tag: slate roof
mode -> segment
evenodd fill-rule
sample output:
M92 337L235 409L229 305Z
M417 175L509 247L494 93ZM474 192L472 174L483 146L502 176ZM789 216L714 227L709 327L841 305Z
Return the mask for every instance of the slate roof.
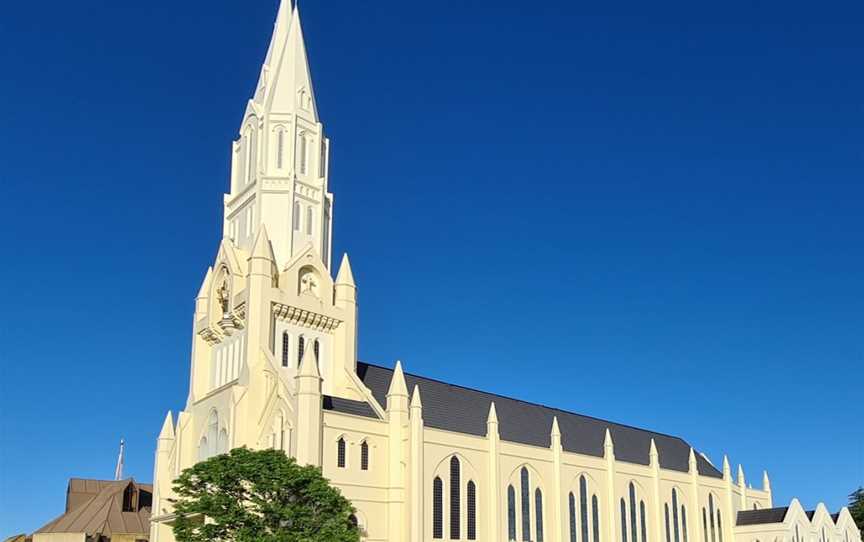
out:
M377 414L369 404L364 401L357 401L324 395L323 400L323 406L324 410L328 410L370 418L378 418Z
M106 481L71 479L67 492L67 509L65 513L39 529L35 533L85 533L90 536L97 535L109 536L115 533L130 534L149 534L149 526L152 497L152 485L138 484L132 479L117 481ZM131 485L138 494L138 510L129 512L123 510L124 492Z
M736 526L742 526L782 523L790 507L783 507L781 508L774 508L742 511L738 512L737 517Z
M488 393L410 374L405 374L409 391L418 384L421 393L424 423L427 427L478 436L486 436L486 422L490 406L494 400L499 421L499 432L501 440L548 448L553 417L557 416L562 437L562 446L565 451L603 458L605 433L608 426L615 446L615 455L618 460L645 465L649 464L650 440L654 439L659 453L661 468L685 472L689 469L690 444L679 438ZM394 369L358 362L357 374L382 406L386 406L386 396ZM697 452L697 466L700 474L721 479L723 474Z

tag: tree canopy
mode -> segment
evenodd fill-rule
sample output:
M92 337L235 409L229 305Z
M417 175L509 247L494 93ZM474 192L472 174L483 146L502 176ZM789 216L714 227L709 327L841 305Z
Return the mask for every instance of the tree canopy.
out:
M861 531L864 532L864 487L860 487L850 495L848 508L856 524Z
M352 505L322 475L318 468L301 466L282 452L275 450L254 451L239 447L226 454L213 457L185 470L174 483L176 520L173 531L178 542L210 542L216 540L230 540L239 542L358 542L360 538Z

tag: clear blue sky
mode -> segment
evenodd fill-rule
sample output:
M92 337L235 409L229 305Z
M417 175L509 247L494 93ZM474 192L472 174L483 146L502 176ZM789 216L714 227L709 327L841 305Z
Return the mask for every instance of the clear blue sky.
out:
M823 500L835 510L864 479L861 383L864 376L864 4L856 0L816 4L800 1L633 3L491 0L423 2L307 0L302 11L320 111L333 144L331 184L336 195L335 250L350 252L361 295L360 357L384 365L401 358L412 372L683 436L718 463L725 452L759 486L763 468L770 471L778 505L797 495L808 508ZM186 396L193 298L221 237L221 195L227 187L229 145L253 88L275 16L275 0L222 2L210 0L130 2L83 0L8 3L0 20L0 75L3 265L0 481L0 536L34 529L62 511L67 477L111 477L119 438L128 439L127 474L150 481L154 441L166 410L182 408Z

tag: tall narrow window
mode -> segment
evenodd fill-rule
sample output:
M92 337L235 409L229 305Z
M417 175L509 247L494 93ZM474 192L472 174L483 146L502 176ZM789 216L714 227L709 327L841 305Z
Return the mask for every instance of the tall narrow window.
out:
M288 332L284 332L282 339L282 367L289 367L290 343L290 336Z
M542 492L538 486L535 491L535 498L536 542L544 542L543 510L543 501Z
M297 366L299 368L302 362L305 351L305 338L302 336L300 336L298 342L298 362Z
M641 542L648 542L647 531L647 521L646 510L644 501L640 501L640 511L641 533Z
M293 228L296 232L300 230L301 210L301 206L299 202L295 202L293 206Z
M681 507L681 519L682 525L683 541L688 542L688 535L687 522L686 509L683 504Z
M717 511L717 520L718 540L719 542L723 542L723 534L721 517L721 513L719 509Z
M458 458L454 456L450 462L450 539L457 540L461 538L460 527L461 512L460 499L460 464Z
M596 494L592 496L592 514L593 536L593 542L600 542L600 533L599 510L599 503Z
M709 515L711 534L711 541L716 542L716 531L715 527L714 506L713 495L709 494Z
M570 538L570 542L577 542L576 508L575 499L574 493L570 492L569 495L569 516Z
M795 538L796 542L800 541L800 534L799 527L797 524L795 528L796 532L796 536Z
M284 149L284 142L285 130L280 127L277 131L277 169L283 169Z
M306 233L311 236L313 227L313 211L311 207L307 208L306 223Z
M443 539L443 481L438 477L436 477L433 482L433 538L438 539Z
M680 533L678 515L678 503L677 490L673 488L672 493L672 508L673 518L674 540L676 542L680 542Z
M337 466L340 468L346 468L346 443L344 439L340 437L337 443Z
M628 542L627 531L627 517L626 504L623 498L620 500L621 518L621 528L622 542Z
M523 467L521 471L521 498L522 538L523 542L530 542L531 538L530 519L530 490L529 486L530 482L529 475L527 468Z
M305 133L300 135L299 142L299 169L301 174L307 174L308 160L307 141Z
M476 486L473 481L469 481L467 485L466 495L467 501L467 536L468 540L476 540Z
M516 540L517 533L516 522L516 502L515 490L513 486L509 484L507 492L508 514L508 540L511 541Z
M322 136L320 154L319 173L319 177L325 177L326 171L326 146L324 138Z
M369 469L369 448L368 444L365 440L361 445L361 470L366 471Z
M320 358L320 342L317 338L314 341L314 353L316 361L316 363L319 362Z
M668 502L665 506L665 526L666 542L671 542L670 523L670 518L669 507Z
M708 542L708 529L707 514L706 509L707 508L703 507L703 512L702 516L703 522L703 541Z
M635 485L631 482L629 486L630 508L631 532L632 542L638 542L637 524L636 495Z
M257 134L254 128L250 127L249 136L248 181L250 183L255 180L256 176L257 154Z
M580 507L581 530L582 538L582 542L588 542L588 520L587 497L587 481L585 477L581 475L579 483Z

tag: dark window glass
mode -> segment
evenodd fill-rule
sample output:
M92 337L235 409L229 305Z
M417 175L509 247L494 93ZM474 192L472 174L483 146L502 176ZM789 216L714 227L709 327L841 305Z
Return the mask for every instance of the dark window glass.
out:
M673 489L672 492L672 508L673 516L674 542L680 542L680 534L678 514L678 501L677 490Z
M337 466L340 468L345 468L346 464L346 444L344 439L340 438L337 442Z
M288 367L289 363L289 355L290 339L290 335L285 331L282 338L282 367Z
M132 485L130 483L124 490L123 498L122 511L125 512L136 512L134 503L135 491Z
M632 542L638 542L637 525L636 495L635 485L631 482L629 486L630 506L631 532Z
M723 534L721 517L721 513L719 509L718 508L717 515L717 522L718 538L719 542L723 542Z
M644 501L640 501L640 506L641 538L641 542L647 542L648 539L647 534L647 525L645 504Z
M304 355L305 347L305 338L301 336L298 341L298 368L300 367Z
M367 471L369 467L369 448L368 443L364 441L361 445L361 470Z
M443 481L438 477L436 477L433 482L433 538L438 539L443 539Z
M621 530L622 542L628 542L627 531L627 517L626 504L624 499L622 498L620 502L621 522Z
M587 481L585 477L581 475L579 484L580 506L581 531L582 537L582 542L589 542L588 537L588 518L587 495Z
M666 542L671 542L670 525L670 520L669 507L668 502L665 506L665 526Z
M511 484L508 488L507 496L508 502L508 540L516 540L516 516L515 489Z
M530 486L529 474L527 468L523 467L521 471L521 496L522 540L526 542L530 542L531 538L530 519Z
M461 514L460 491L460 464L458 458L454 456L450 462L450 539L457 540L461 537L460 526Z
M592 504L593 542L600 542L600 534L599 511L599 505L597 496L593 494L592 499Z
M476 486L473 481L469 481L467 487L467 536L468 540L476 540Z
M569 515L570 537L570 542L577 542L576 510L575 499L574 495L571 491L569 494Z
M705 508L703 506L703 516L702 514L703 522L703 540L706 542L708 541L708 534L707 517L707 513Z
M319 362L320 352L320 343L318 339L315 339L314 344L314 353L317 364Z
M535 504L536 526L536 542L544 542L543 519L543 499L541 490L538 487L535 491Z
M714 508L713 495L709 494L709 517L711 533L711 541L716 542L716 532L715 525Z
M681 519L682 525L683 541L688 542L688 535L687 522L686 509L683 504L681 507Z

